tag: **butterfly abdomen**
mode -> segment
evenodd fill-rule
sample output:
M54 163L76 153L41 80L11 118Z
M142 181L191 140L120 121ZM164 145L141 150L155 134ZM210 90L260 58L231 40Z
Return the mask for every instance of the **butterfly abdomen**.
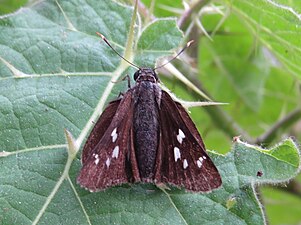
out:
M160 91L154 83L146 80L139 83L139 88L137 88L134 94L134 100L135 104L134 109L134 118L133 122L134 140L135 151L141 179L143 181L147 181L151 180L153 176L160 134L159 127L158 115L159 115L156 96L156 92Z

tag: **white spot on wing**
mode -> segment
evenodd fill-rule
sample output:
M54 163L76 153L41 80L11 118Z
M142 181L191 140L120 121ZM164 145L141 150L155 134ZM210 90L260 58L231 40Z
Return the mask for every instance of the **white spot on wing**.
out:
M112 138L112 142L115 142L117 138L117 134L115 134Z
M95 162L95 163L97 166L99 162L99 158L96 158L94 162Z
M107 168L109 168L110 164L110 159L108 158L105 163L106 163Z
M177 136L177 139L180 144L182 144L183 139L186 137L184 133L180 128L179 131L179 132Z
M117 132L117 128L116 128L112 131L111 136L113 137Z
M116 128L112 131L111 136L112 138L112 142L115 142L117 138L118 134L117 136L117 128Z
M180 149L176 147L174 147L174 153L175 163L179 158L180 160L181 156Z
M188 166L188 163L186 159L184 159L183 163L183 167L185 170Z
M180 129L179 130L179 136L182 136L180 137L185 138L185 136L184 132Z
M116 146L113 151L112 156L112 158L118 158L119 152L119 146Z
M203 161L203 160L207 158L204 156L202 157L200 157L197 161L197 165L200 169L202 167Z

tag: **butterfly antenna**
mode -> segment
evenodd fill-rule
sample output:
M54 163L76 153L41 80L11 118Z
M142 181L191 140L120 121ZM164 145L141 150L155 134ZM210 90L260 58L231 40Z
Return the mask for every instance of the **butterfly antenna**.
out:
M139 67L131 62L125 58L114 49L109 42L101 33L97 32L95 33L99 36L100 36L107 45L120 57L125 61L131 65L132 66L138 69L140 69Z
M172 61L185 51L189 46L190 48L190 46L194 41L195 40L190 40L192 41L189 41L183 49L176 54L176 56L175 56L165 63L155 68L154 70L158 69L163 67Z

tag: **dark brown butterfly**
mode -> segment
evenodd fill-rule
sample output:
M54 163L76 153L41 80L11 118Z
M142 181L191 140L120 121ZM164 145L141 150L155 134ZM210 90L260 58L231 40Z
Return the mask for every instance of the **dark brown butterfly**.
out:
M134 73L135 86L131 88L120 98L109 103L94 127L84 147L82 155L82 168L77 179L78 183L83 187L91 191L100 191L109 187L125 183L150 182L158 185L167 184L185 188L187 190L197 192L207 192L221 186L222 182L219 172L206 152L202 139L190 117L181 104L173 100L169 94L160 88L158 78L154 68L140 68ZM101 35L104 41L111 47L107 40Z

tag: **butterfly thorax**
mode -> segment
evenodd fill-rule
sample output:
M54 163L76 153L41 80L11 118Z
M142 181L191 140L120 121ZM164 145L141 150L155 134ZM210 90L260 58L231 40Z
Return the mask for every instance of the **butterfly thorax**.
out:
M133 124L135 152L140 173L140 177L143 181L147 181L151 180L153 176L157 152L159 140L159 122L158 120L159 116L158 105L160 102L161 90L157 84L157 79L156 75L152 69L142 69L137 72L136 77L136 84L133 95L134 101L134 117Z

